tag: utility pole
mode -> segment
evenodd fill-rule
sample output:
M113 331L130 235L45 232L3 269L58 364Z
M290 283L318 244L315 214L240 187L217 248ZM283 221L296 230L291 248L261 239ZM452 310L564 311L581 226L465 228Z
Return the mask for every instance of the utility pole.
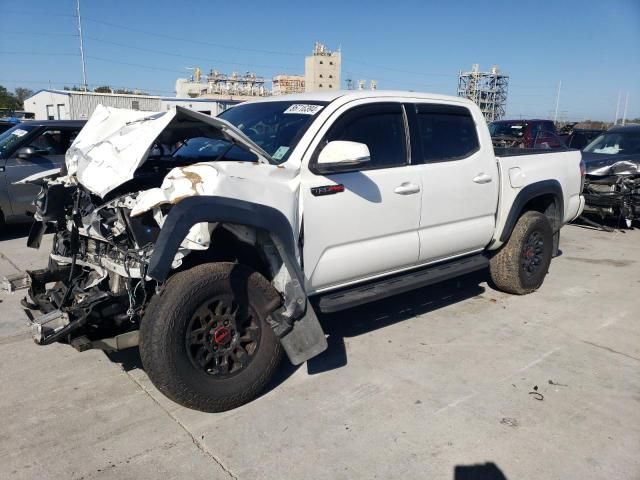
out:
M562 81L560 79L557 92L556 104L555 109L554 119L554 123L558 122L557 121L558 112L560 95Z
M619 109L621 97L621 91L619 90L616 106L616 111L614 119L614 125L617 125L617 121L619 113Z
M80 0L76 0L77 4L77 10L78 28L80 44L80 49L82 68L82 78L84 91L88 91L88 86L86 76L86 70L84 54L83 39L81 20L80 9Z
M626 96L625 105L623 113L622 121L622 125L625 125L627 112L629 96L629 94L627 90Z

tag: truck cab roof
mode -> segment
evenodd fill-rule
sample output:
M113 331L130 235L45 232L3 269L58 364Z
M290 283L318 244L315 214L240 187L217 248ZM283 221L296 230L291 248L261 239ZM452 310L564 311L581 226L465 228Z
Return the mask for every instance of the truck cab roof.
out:
M263 102L286 101L312 101L331 102L335 100L340 99L346 102L354 100L372 98L380 98L405 97L415 99L446 101L475 105L468 99L461 97L431 93L426 93L409 91L379 90L336 90L338 91L316 92L310 92L269 97L257 100L252 100L251 103Z

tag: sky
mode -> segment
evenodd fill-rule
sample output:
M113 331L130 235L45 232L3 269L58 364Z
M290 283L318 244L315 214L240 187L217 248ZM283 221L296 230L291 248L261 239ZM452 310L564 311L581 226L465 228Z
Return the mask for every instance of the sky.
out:
M613 121L620 97L620 119L628 96L627 118L640 118L640 0L468 1L320 1L313 2L189 0L172 1L158 0L80 0L87 76L90 88L102 85L141 89L155 95L175 96L175 79L191 75L187 68L199 66L204 73L213 68L226 73L252 71L268 80L277 73L304 74L304 56L310 54L315 41L321 41L331 49L341 48L343 89L347 78L377 80L379 89L401 89L456 95L458 71L467 71L477 62L484 71L496 63L510 78L506 118L554 117L560 81L558 119ZM0 84L8 88L25 87L34 90L82 84L75 0L33 0L20 2L0 0Z

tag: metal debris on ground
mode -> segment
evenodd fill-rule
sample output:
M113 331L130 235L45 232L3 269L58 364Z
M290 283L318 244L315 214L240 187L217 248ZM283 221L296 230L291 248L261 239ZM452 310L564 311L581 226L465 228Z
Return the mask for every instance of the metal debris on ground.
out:
M536 384L533 388L533 391L531 391L530 390L529 395L533 395L533 398L539 401L543 401L544 399L544 395L543 395L536 390L538 390L538 386Z
M559 383L552 381L554 380L549 379L548 382L550 385L559 386L568 387L568 384Z

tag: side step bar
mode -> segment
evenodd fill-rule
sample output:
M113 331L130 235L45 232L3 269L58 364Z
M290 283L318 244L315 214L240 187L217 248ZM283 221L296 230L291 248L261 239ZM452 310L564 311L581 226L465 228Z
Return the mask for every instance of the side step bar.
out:
M489 260L482 254L470 256L427 267L419 270L415 270L396 276L353 287L333 293L329 293L321 297L319 301L319 308L324 313L331 313L363 304L436 283L485 268L489 265Z

